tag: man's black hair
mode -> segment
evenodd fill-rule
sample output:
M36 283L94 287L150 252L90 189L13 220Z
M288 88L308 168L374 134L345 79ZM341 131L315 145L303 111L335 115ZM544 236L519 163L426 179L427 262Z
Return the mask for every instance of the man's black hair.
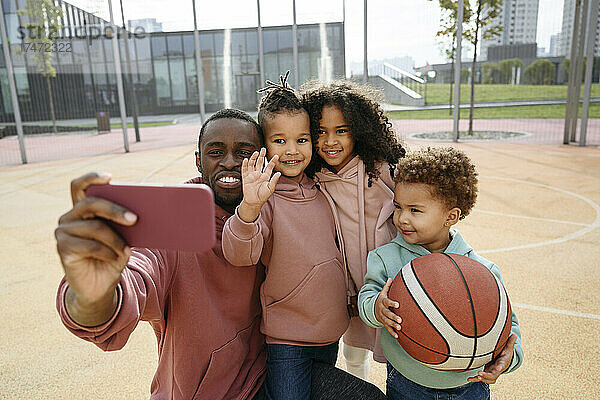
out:
M237 119L248 122L253 125L262 141L262 130L257 122L247 113L243 111L238 109L226 108L227 109L222 109L211 115L203 124L200 130L198 140L198 149L200 150L201 141L206 128L209 123L215 120L220 119Z

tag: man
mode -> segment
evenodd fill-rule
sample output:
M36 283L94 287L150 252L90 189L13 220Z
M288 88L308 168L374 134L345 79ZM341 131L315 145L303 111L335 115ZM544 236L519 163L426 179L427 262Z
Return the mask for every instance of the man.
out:
M205 122L200 131L196 163L203 182L212 188L215 196L217 243L212 250L202 253L193 253L139 248L131 249L102 219L126 225L135 224L136 216L117 204L98 198L86 198L84 190L90 185L109 183L110 175L91 173L74 180L70 186L74 207L61 217L56 231L57 247L65 273L57 294L57 309L65 326L78 337L92 342L104 350L116 350L122 348L139 321L148 321L154 329L159 345L158 367L151 386L151 399L261 399L265 395L262 388L266 356L263 337L260 331L260 308L258 291L264 272L261 265L250 267L234 267L223 258L220 241L223 224L242 199L240 168L243 159L260 149L262 136L258 124L248 115L238 110L226 109L216 113ZM384 398L383 394L374 386L332 367L318 366L314 370L313 398L320 399ZM200 184L200 177L188 183Z

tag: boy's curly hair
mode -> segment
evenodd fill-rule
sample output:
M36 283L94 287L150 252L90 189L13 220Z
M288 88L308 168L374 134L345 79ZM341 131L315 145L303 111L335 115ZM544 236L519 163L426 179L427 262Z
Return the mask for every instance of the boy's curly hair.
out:
M301 88L303 104L311 119L311 134L314 144L318 143L319 129L323 106L331 105L339 107L347 124L350 125L351 133L354 140L354 152L361 158L365 165L365 169L369 177L369 187L374 179L378 179L378 172L375 168L375 162L387 162L390 166L390 174L393 178L395 165L405 154L405 150L397 139L392 129L392 125L380 106L380 102L383 98L380 92L368 85L360 85L348 80L341 79L326 83L315 81L306 82ZM312 156L315 160L317 171L328 164L316 153Z
M471 211L476 201L478 189L478 174L474 165L468 156L463 152L451 147L429 148L407 153L405 158L401 159L397 165L396 183L420 183L432 186L432 195L440 200L449 208L458 207L461 211L460 219L465 218Z

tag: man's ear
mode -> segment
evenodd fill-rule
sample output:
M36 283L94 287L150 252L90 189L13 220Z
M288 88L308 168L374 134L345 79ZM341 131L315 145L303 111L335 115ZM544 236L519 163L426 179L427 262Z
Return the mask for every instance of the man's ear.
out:
M202 174L201 162L201 158L200 153L199 151L195 151L195 155L196 161L197 170Z
M460 209L461 208L456 207L449 210L445 223L445 226L451 226L457 223L459 220L462 213Z

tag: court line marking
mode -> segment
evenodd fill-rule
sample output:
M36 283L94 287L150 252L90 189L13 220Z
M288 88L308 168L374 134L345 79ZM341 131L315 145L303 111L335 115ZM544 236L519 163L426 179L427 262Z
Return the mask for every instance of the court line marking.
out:
M600 320L600 315L593 314L589 313L582 313L573 311L550 308L532 305L517 303L512 303L512 305L518 308L528 309L538 311L546 312L555 314L559 314L577 317L592 319Z
M561 243L577 238L594 230L600 226L600 206L593 201L584 196L566 190L543 184L518 179L492 176L482 177L526 184L543 188L555 191L569 195L579 199L585 202L594 209L596 216L595 220L591 224L587 225L582 229L558 238L541 242L503 248L478 251L479 254L488 254L500 252L524 249L532 248Z
M561 220L557 220L544 218L527 216L521 215L509 214L498 212L483 210L473 210L473 212L487 214L516 218L534 220L546 222L560 223L564 224L568 224L587 227L592 226L587 223L583 223Z

